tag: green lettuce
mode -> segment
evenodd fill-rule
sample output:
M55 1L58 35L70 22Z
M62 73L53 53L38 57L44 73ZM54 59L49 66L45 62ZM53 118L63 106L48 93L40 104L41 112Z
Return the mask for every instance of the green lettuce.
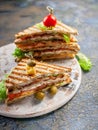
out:
M4 79L0 82L0 102L5 100L7 96L6 93L5 81L9 74L5 74L5 75Z
M50 30L51 30L55 27L50 26L52 27L47 27L42 24L44 23L42 23L36 24L37 27L43 31Z
M2 80L0 83L0 101L4 101L6 97L6 89L5 84L5 80Z
M25 57L33 58L33 51L25 52L24 52L18 48L16 48L12 54L16 59L21 59Z
M20 58L21 58L25 57L25 52L21 51L19 48L15 48L15 49L12 55L15 57Z
M47 30L47 27L45 26L41 23L40 23L36 25L37 27L44 31Z
M92 67L92 64L90 59L83 54L82 53L78 53L76 56L77 59L80 65L80 67L81 67L83 71L90 71Z
M64 39L66 42L67 43L71 42L70 41L70 37L68 35L64 34L63 35Z

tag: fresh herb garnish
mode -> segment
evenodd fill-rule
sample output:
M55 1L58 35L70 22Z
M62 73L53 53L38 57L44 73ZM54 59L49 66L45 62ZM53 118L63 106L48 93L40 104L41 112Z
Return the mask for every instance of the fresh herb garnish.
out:
M22 58L25 56L25 52L21 51L19 48L15 48L15 49L12 55L15 57Z
M63 35L64 39L66 42L67 43L71 42L70 41L70 37L68 35L64 34Z
M5 83L6 82L2 81L0 83L0 101L3 101L6 97L6 92Z
M33 51L25 52L24 52L18 48L16 48L13 53L12 55L17 59L17 58L20 59L25 58L23 57L33 58Z
M51 30L55 27L47 27L42 24L44 23L42 23L36 24L37 27L43 31L50 30Z
M8 77L9 74L6 74L4 79L0 82L0 101L4 101L7 95L6 94L5 79Z
M36 26L42 30L47 30L47 27L45 26L41 23L37 24Z
M84 71L90 71L92 67L92 64L90 59L83 54L82 53L78 53L76 56L77 59L81 67Z

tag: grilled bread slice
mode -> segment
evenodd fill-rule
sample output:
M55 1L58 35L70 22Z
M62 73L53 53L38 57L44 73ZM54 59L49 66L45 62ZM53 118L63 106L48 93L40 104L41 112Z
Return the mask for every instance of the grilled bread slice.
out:
M57 21L57 23L55 27L51 29L45 28L47 29L43 29L43 25L42 22L34 25L34 26L28 28L23 31L18 33L18 34L15 35L16 38L22 38L22 39L34 37L39 36L41 36L45 34L46 35L47 34L48 35L59 34L57 33L62 34L70 34L77 35L78 33L79 32L75 29L71 27L66 25L59 21Z
M62 82L64 86L65 85L69 84L71 81L71 79L69 73L71 72L71 68L61 67L62 66L52 65L47 63L35 61L36 65L35 67L36 71L35 75L28 75L26 69L26 67L28 60L26 57L24 60L23 58L11 72L6 81L7 98L5 102L8 104L13 103L13 102L23 98L31 95L35 93L49 88L54 85L55 86L59 87L61 84Z

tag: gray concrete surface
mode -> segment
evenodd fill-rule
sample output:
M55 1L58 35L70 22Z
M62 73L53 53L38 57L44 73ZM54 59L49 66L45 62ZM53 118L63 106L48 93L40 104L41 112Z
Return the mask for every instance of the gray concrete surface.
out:
M0 1L0 46L2 46L10 43L13 42L14 38L14 34L29 26L33 25L35 23L40 22L47 13L46 9L45 9L47 5L48 5L52 6L55 10L54 14L57 18L65 23L74 27L78 29L79 33L78 40L79 40L79 44L81 47L81 51L85 54L92 60L93 66L92 70L88 73L83 73L82 82L79 90L73 99L61 108L57 110L56 111L40 117L27 119L16 119L0 116L0 130L98 130L98 0L56 0L52 1L48 0L13 0L15 1L10 0L2 1L4 0Z

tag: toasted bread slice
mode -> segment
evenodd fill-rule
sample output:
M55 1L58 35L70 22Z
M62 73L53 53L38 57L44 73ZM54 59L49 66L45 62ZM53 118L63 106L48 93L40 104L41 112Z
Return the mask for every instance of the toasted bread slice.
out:
M57 23L55 27L51 29L45 29L47 30L44 29L43 31L43 28L39 27L39 24L41 24L43 26L42 22L26 29L24 31L20 32L14 36L17 38L22 38L22 39L30 37L28 38L32 37L39 36L46 34L51 34L49 35L54 34L58 34L56 33L63 34L72 34L77 35L78 33L79 32L75 29L67 25L66 25L59 21L57 21Z
M44 91L42 90L47 89L54 85L58 87L63 83L63 85L69 84L71 81L71 79L68 73L72 72L71 71L71 68L61 67L62 66L53 65L46 63L42 62L34 61L36 64L35 68L36 70L36 74L34 75L28 75L26 69L26 67L28 59L26 58L27 59L22 59L18 64L11 72L10 74L6 80L6 84L7 96L6 103L8 104L13 103L13 102L23 98L31 95L39 91Z

